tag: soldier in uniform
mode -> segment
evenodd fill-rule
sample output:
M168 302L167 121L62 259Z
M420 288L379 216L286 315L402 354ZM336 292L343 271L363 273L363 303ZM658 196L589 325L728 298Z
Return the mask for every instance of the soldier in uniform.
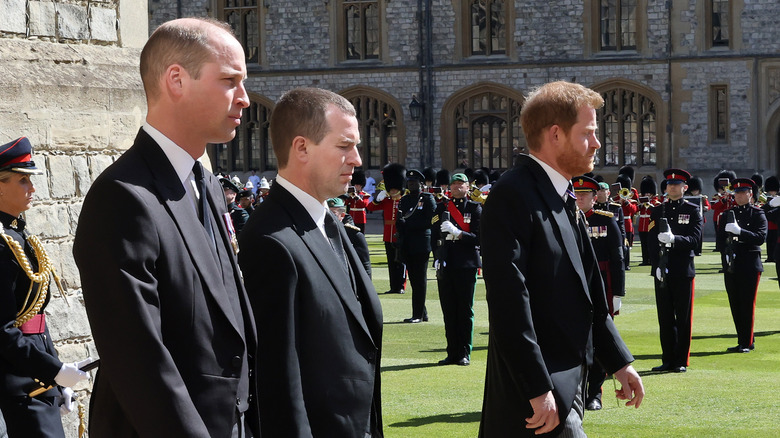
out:
M228 211L231 219L233 229L236 236L241 232L249 217L249 213L236 203L237 196L241 190L236 186L234 182L226 178L220 178L224 193Z
M625 275L623 259L623 243L616 219L612 212L594 209L596 193L600 187L595 179L585 176L577 176L572 179L572 185L577 198L577 206L585 213L586 221L586 229L591 240L605 288L609 312L612 317L619 311L621 304L621 297L625 296ZM601 400L602 392L601 388L607 374L603 367L595 360L588 371L585 407L589 410L598 410L602 408Z
M254 210L254 196L251 188L246 188L246 187L240 191L237 197L237 201L238 205L246 211L248 215L252 214ZM252 182L250 181L248 184Z
M479 250L479 227L482 208L480 204L468 199L469 183L467 176L461 173L457 173L452 176L450 183L452 197L440 204L436 226L441 232L435 264L440 303L442 308L447 346L447 357L440 361L438 365L469 365L472 346L474 317L473 306L477 272L481 265Z
M427 292L427 273L428 263L431 251L431 229L436 207L434 196L430 193L423 191L424 176L418 170L411 170L406 173L408 193L402 197L398 205L398 216L396 222L398 230L398 243L401 260L405 263L412 289L412 317L403 320L408 323L416 323L428 321L427 310L425 304Z
M370 201L370 195L363 190L366 183L366 177L364 172L360 170L354 170L352 182L353 186L348 191L345 203L347 210L347 214L349 214L354 222L354 225L358 227L361 233L365 234L365 229L367 221L366 212L366 208Z
M423 189L421 190L430 193L434 193L433 190L435 184L436 178L436 170L431 167L427 167L423 169L422 174L424 178Z
M780 190L780 180L775 176L769 176L765 182L765 187L767 199L765 204L762 207L767 215L768 228L766 241L767 251L766 263L773 262L777 260L775 256L775 249L777 245L778 235L778 225L777 220L769 217L768 212L771 208L770 203L773 199L777 197ZM780 266L776 265L776 269L780 269Z
M52 278L61 287L52 262L40 241L27 230L21 214L30 208L35 190L29 175L42 174L31 159L32 148L28 139L24 137L0 146L0 261L0 323L2 327L0 334L0 409L6 422L8 437L65 437L60 416L60 403L66 412L74 408L72 386L88 378L88 374L79 369L82 363L63 364L59 359L48 330L47 318L44 311L51 297L49 287ZM31 396L27 394L36 389L40 394Z
M406 266L397 257L397 234L396 223L398 212L398 205L403 194L403 187L406 170L401 164L392 163L385 166L382 171L384 186L379 185L374 200L365 207L370 211L382 211L384 220L383 239L386 251L390 288L386 293L396 293L401 294L405 293L406 277Z
M639 217L637 227L640 240L642 260L639 266L650 266L650 244L648 240L650 217L650 209L660 203L657 197L657 184L650 175L644 177L640 183L640 188Z
M702 219L703 228L706 223L706 217L703 215L710 210L711 206L707 198L707 196L702 194L703 182L701 178L697 176L692 176L688 184L688 189L685 194L690 202L694 203L699 209ZM703 239L701 240L695 254L696 256L700 256L702 253Z
M763 267L761 257L761 246L765 241L767 230L767 221L763 210L753 205L753 197L759 190L753 180L746 178L738 178L731 183L736 206L726 211L719 224L719 233L724 244L724 280L739 344L726 350L730 352L747 353L754 349L754 321L757 290ZM730 223L730 212L733 212L735 221Z
M634 226L633 222L634 216L638 213L639 209L637 201L637 194L635 190L632 186L633 176L634 175L633 168L626 166L621 169L621 173L618 177L616 182L621 185L621 193L614 194L616 202L619 202L623 210L624 228L626 240L626 244L624 247L624 264L626 270L630 270L630 249L633 245L634 235ZM623 191L628 191L628 196L624 195Z
M620 231L622 244L624 248L628 245L624 226L625 223L623 214L623 210L620 204L611 201L609 184L605 182L598 182L599 189L596 193L596 202L594 205L594 209L604 211L608 211L613 213Z
M685 372L689 365L695 272L694 255L702 235L702 222L697 206L682 199L691 174L681 169L667 169L664 173L666 183L667 201L651 209L651 220L648 237L651 244L652 270L655 277L655 290L660 340L662 351L662 364L653 368L653 371ZM669 229L662 230L662 219L666 219Z
M347 235L355 250L359 258L370 279L372 275L372 267L370 259L370 255L366 239L364 233L355 224L351 215L347 214L345 201L339 197L337 198L331 198L327 200L327 204L330 210L343 224Z
M731 182L736 179L736 173L729 170L721 170L716 176L713 181L713 186L716 191L716 194L713 198L711 205L713 213L713 221L716 233L716 236L719 228L719 220L722 213L734 206L733 195L727 191ZM720 239L716 239L716 244L715 251L721 251L722 249Z

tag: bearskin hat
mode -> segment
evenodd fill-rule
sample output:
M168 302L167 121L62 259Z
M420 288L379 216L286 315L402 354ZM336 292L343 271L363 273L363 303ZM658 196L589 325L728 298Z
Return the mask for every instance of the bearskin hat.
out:
M489 177L487 173L482 169L477 169L474 173L474 175L473 180L476 185L484 185L489 184Z
M625 175L633 182L635 178L635 169L632 167L627 165L622 167L621 167L618 173L620 175Z
M366 183L366 177L365 172L361 170L355 169L352 176L352 185L359 185L365 187Z
M640 183L640 191L639 189L640 194L657 194L657 185L654 179L650 175L646 175Z
M619 174L617 178L616 179L616 183L619 183L621 186L621 188L631 188L632 181L631 178L624 174Z
M422 173L424 177L424 182L428 182L429 181L434 182L436 178L436 171L431 167L427 167L423 169Z
M450 181L450 172L446 169L441 169L436 173L435 186L439 187L442 186L449 185Z
M406 170L403 165L396 163L391 163L383 167L382 174L385 184L386 190L396 189L401 191L405 188Z
M730 182L736 179L737 177L735 172L730 170L721 170L715 177L713 180L713 186L716 191L720 188L719 183L719 179L726 178Z
M697 176L694 176L689 179L687 186L688 184L688 192L691 192L697 190L701 192L703 189L703 182L701 178Z
M765 190L769 192L770 191L776 192L780 191L780 179L779 179L775 176L771 176L766 179L765 184Z
M763 187L764 183L763 175L762 175L758 173L752 175L750 179L760 188Z

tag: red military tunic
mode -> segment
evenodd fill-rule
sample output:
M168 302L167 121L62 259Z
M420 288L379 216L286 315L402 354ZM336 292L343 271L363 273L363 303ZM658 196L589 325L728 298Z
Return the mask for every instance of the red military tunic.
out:
M366 207L369 211L382 211L383 213L384 224L383 241L386 242L395 242L397 238L396 235L396 219L398 211L398 206L401 196L396 199L392 199L389 195L379 203L373 202L368 203Z
M366 224L367 220L366 215L366 208L370 203L370 195L363 191L355 194L355 197L348 197L345 203L347 207L347 211L353 219L354 223L357 225Z

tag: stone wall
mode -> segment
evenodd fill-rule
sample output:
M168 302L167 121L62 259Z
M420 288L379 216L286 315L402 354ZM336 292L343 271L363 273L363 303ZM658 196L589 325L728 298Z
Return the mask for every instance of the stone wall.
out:
M0 4L0 122L0 144L22 136L28 136L34 147L34 159L38 167L46 170L46 175L32 177L36 190L33 208L25 213L29 230L41 238L61 277L68 301L52 286L53 298L47 308L49 328L61 359L66 362L80 360L89 355L97 358L80 291L80 280L72 255L73 238L83 197L96 177L131 144L145 116L145 101L138 71L139 48L148 38L146 0L65 1L51 2L43 1L3 0ZM62 418L68 438L77 436L78 415L74 412ZM75 387L87 407L91 384L90 380Z

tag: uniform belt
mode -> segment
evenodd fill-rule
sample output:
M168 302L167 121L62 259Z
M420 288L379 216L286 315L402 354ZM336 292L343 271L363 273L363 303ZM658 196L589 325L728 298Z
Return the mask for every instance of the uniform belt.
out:
M41 334L45 332L46 325L45 320L45 314L37 314L31 319L20 326L19 329L25 334Z
M365 211L365 208L351 208L348 210L353 211Z

